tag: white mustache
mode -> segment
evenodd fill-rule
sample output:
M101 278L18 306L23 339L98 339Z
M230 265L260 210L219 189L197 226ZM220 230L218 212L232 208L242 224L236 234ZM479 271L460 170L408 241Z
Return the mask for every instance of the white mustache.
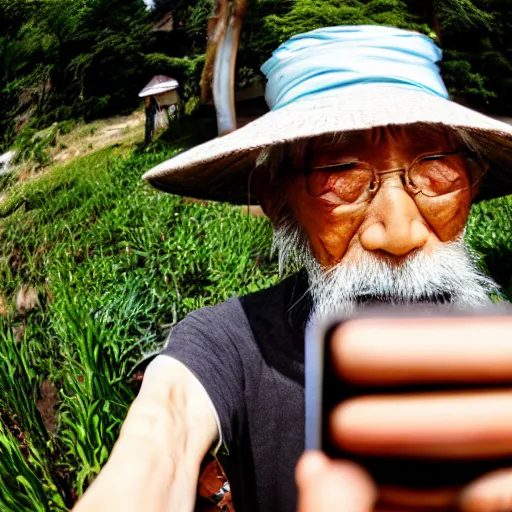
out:
M464 245L462 239L454 242L444 243L433 251L417 250L399 263L365 252L355 261L346 263L342 262L327 271L323 269L310 254L304 260L310 283L310 290L313 301L313 313L315 317L321 318L335 314L351 314L357 308L368 303L383 302L399 305L423 303L442 303L451 304L460 309L480 307L490 303L489 293L499 294L499 287L494 281L478 270L474 259Z

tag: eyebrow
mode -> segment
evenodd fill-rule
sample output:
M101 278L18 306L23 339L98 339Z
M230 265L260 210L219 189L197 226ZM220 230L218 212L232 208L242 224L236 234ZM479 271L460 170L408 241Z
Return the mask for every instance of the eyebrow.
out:
M330 164L323 165L311 167L311 169L316 170L326 169L340 167L346 166L346 165L354 163L365 163L365 161L358 159L353 158L345 161L342 161Z

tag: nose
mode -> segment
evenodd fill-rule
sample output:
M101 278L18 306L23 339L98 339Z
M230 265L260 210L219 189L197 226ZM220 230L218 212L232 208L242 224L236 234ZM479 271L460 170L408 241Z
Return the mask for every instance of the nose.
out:
M395 256L404 256L426 244L429 236L429 230L413 199L404 189L399 179L395 180L390 179L382 183L381 187L369 206L367 221L363 224L360 236L360 242L365 249L371 251L380 250Z

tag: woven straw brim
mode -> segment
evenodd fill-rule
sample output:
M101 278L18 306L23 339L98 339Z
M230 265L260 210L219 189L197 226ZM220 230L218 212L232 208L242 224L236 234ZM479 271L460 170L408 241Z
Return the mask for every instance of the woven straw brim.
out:
M495 197L512 193L512 173L509 169L512 157L512 127L453 102L417 89L380 85L363 85L314 95L267 114L230 134L212 140L186 151L148 171L142 178L159 189L184 196L230 202L236 204L248 204L248 176L260 151L272 145L334 133L353 131L391 125L406 125L416 123L426 123L464 129L485 153L483 157L490 165L483 197Z

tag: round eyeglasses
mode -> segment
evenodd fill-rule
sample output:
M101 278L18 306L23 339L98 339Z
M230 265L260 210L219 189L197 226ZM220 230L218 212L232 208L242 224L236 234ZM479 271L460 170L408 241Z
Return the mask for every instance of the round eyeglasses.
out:
M400 175L405 190L414 198L420 194L430 198L437 197L474 186L482 177L483 171L471 154L464 150L456 150L452 152L422 155L417 158L406 168L394 169L377 172L372 165L367 162L356 160L345 161L311 169L307 172L309 193L317 197L327 194L334 194L341 203L352 204L356 203L369 202L378 191L383 181L394 175ZM461 156L467 158L467 165L461 165Z

